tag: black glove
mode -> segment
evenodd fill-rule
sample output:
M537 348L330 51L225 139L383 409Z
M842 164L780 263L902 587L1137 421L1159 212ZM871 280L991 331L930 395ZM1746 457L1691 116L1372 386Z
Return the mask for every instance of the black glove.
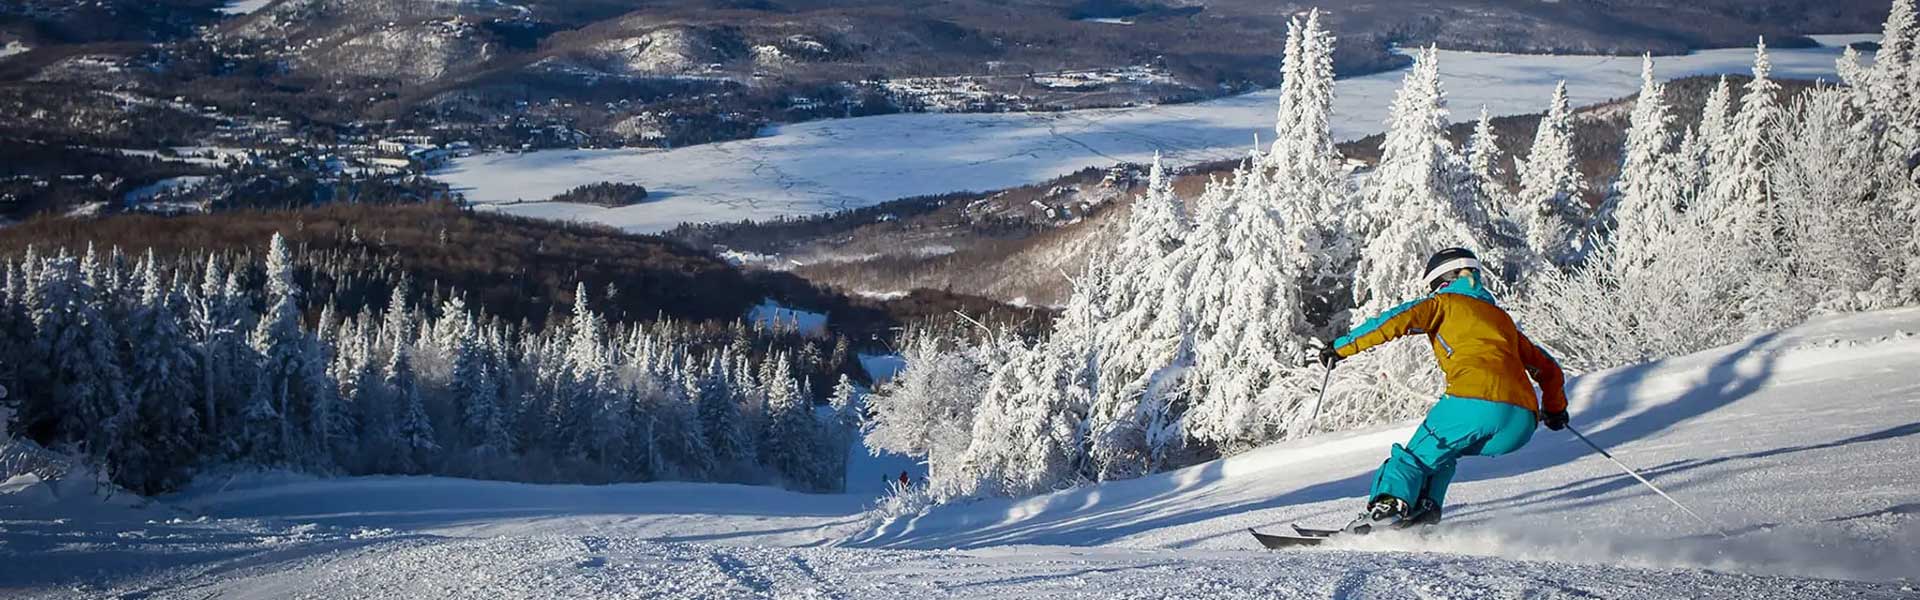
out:
M1542 422L1548 429L1556 431L1564 429L1569 422L1569 416L1567 412L1563 410L1545 412L1542 417Z
M1317 362L1328 369L1332 369L1339 362L1344 359L1333 347L1329 346L1322 349L1319 354Z

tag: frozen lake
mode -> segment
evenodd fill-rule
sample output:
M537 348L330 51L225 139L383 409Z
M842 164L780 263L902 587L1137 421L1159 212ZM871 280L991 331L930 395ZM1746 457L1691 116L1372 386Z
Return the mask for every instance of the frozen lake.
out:
M1042 113L952 114L919 113L818 121L769 128L762 137L668 150L560 150L515 154L484 154L457 160L435 175L474 202L511 214L598 222L636 232L659 232L686 222L711 222L807 215L865 206L909 196L999 189L1038 182L1091 166L1148 161L1156 150L1173 166L1243 156L1256 137L1271 140L1278 90L1266 90L1199 103ZM1442 51L1441 68L1456 121L1474 118L1483 104L1497 115L1542 112L1557 81L1566 80L1575 106L1631 95L1638 90L1640 61L1637 57L1521 55ZM1334 132L1338 139L1357 139L1383 130L1387 109L1404 71L1392 71L1337 81ZM1826 47L1770 51L1776 77L1835 80L1835 60L1847 42L1878 40L1877 35L1816 36ZM1661 78L1749 72L1752 48L1711 50L1655 59ZM622 208L536 202L576 186L600 181L631 182L646 186L655 200Z

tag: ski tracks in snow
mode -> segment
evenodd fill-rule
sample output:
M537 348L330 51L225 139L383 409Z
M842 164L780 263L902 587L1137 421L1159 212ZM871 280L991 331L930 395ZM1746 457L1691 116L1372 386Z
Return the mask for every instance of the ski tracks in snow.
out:
M1493 558L1424 553L1332 551L1279 552L1043 547L1007 547L969 551L826 548L725 547L603 536L533 536L494 538L394 538L363 546L317 550L283 561L262 560L242 570L204 570L112 594L45 591L44 597L210 598L215 597L400 598L639 598L669 600L718 599L829 599L1092 598L1102 600L1161 598L1544 598L1911 598L1915 592L1898 584L1801 579L1718 573L1700 570L1529 564Z

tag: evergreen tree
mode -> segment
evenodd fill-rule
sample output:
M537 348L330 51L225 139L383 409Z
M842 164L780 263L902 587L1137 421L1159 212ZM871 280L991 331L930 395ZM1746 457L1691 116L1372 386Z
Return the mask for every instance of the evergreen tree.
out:
M410 292L410 279L403 275L392 290L384 315L384 321L380 331L382 335L382 347L390 351L412 343L417 325L413 318L408 299Z
M1534 253L1551 264L1565 266L1571 258L1573 233L1582 229L1585 223L1585 211L1580 197L1584 184L1573 148L1571 110L1565 83L1561 82L1556 88L1548 110L1540 121L1529 157L1520 167L1521 189L1519 201L1524 213L1527 244Z
M1493 128L1489 109L1483 104L1473 132L1468 141L1466 149L1469 170L1473 176L1479 196L1486 203L1482 208L1487 214L1500 219L1510 219L1509 210L1514 200L1505 183L1505 173L1501 167L1502 157L1498 144L1499 140Z
M1100 358L1097 387L1090 411L1089 449L1097 478L1107 478L1146 470L1157 453L1146 444L1153 415L1164 414L1171 390L1155 384L1165 379L1168 372L1177 369L1188 337L1179 299L1185 290L1176 256L1190 230L1182 201L1174 196L1157 155L1145 194L1133 204L1128 225L1112 263L1117 270L1101 311L1108 316L1097 329Z
M1721 177L1729 160L1730 150L1735 144L1732 138L1733 97L1731 85L1723 75L1705 100L1693 150L1698 154L1691 155L1697 165L1695 169L1699 176L1692 180L1701 187L1689 190L1690 197L1707 197L1715 193L1707 187Z
M428 416L408 353L404 348L392 353L383 380L387 394L396 410L398 443L394 449L393 468L401 473L419 473L430 467L435 453L439 450L433 426Z
M787 357L775 357L767 361L771 366L765 381L767 387L766 402L767 418L761 439L764 440L763 460L790 484L805 489L818 489L819 479L815 469L821 453L816 441L817 433L810 401L802 397Z
M115 461L130 473L120 479L140 491L157 492L185 483L188 467L195 462L200 443L199 418L195 410L199 366L188 346L176 309L175 293L164 281L152 251L147 252L140 266L140 297L127 341L131 349L130 389L136 408L131 431L120 440Z
M1451 195L1455 169L1465 163L1454 158L1451 144L1444 136L1447 126L1446 97L1438 77L1437 52L1431 48L1421 53L1393 103L1381 162L1375 171L1364 208L1367 220L1372 224L1354 274L1355 322L1427 294L1422 282L1424 260L1443 248L1472 245L1475 236L1455 210L1457 205ZM1354 368L1341 369L1335 376L1340 393L1328 392L1329 404L1321 410L1321 421L1336 423L1380 422L1414 414L1432 400L1424 389L1436 389L1438 376L1425 349L1410 345L1395 345L1357 357Z
M1778 146L1778 123L1782 112L1776 96L1780 87L1770 79L1771 65L1763 39L1756 50L1753 77L1744 87L1740 108L1734 123L1726 168L1715 174L1708 212L1704 216L1717 234L1730 237L1735 242L1718 246L1729 250L1726 276L1747 280L1752 289L1740 293L1747 301L1746 310L1772 325L1784 325L1794 309L1770 282L1753 282L1749 276L1754 273L1786 273L1786 265L1780 262L1781 233L1768 182Z
M686 361L673 365L666 380L671 383L659 391L659 403L654 412L660 430L658 434L665 448L667 461L671 463L678 477L691 480L706 480L719 468L702 422L698 384L688 384L698 378L695 367Z
M1423 295L1421 261L1441 249L1469 244L1473 237L1453 212L1447 184L1447 168L1452 147L1443 135L1448 125L1445 93L1438 77L1437 52L1431 48L1421 52L1392 105L1381 161L1375 172L1364 209L1372 225L1355 274L1355 302L1359 307L1356 318L1378 314L1408 299Z
M104 457L122 435L129 433L134 407L116 349L119 342L102 308L102 301L89 286L79 263L65 253L34 267L27 273L22 305L32 329L31 356L22 366L22 389L13 390L23 398L15 418L16 428L57 442L79 444L96 457Z
M1658 242L1667 236L1675 218L1681 189L1667 159L1674 141L1669 128L1672 118L1666 105L1664 85L1655 78L1651 56L1646 54L1643 58L1642 86L1632 112L1619 175L1602 214L1601 223L1611 223L1615 271L1622 277L1634 277L1654 260Z
M720 353L710 358L706 372L697 376L691 373L686 381L688 396L698 403L701 430L705 435L706 443L718 471L725 473L731 473L730 477L740 477L745 466L754 459L750 435L744 424L737 400L726 388L725 358Z
M1264 169L1251 166L1238 170L1228 188L1224 235L1214 240L1225 245L1224 279L1234 283L1211 298L1220 304L1200 311L1217 320L1207 334L1195 338L1193 369L1200 391L1186 415L1188 435L1213 447L1242 450L1273 435L1276 396L1288 395L1290 366L1302 355L1301 336L1308 330L1300 316L1299 282L1305 277L1308 264L1297 254L1282 246L1293 238L1270 194L1271 186Z
M829 405L832 409L835 421L840 428L850 431L858 431L861 419L861 400L859 392L849 377L843 373L838 378L829 400Z
M266 289L268 310L253 331L252 346L259 354L266 388L256 393L271 402L278 431L272 435L270 443L279 447L279 459L301 464L323 464L326 460L320 453L326 441L313 436L327 420L332 386L320 380L325 364L311 339L301 328L300 290L294 279L292 254L283 237L276 232L271 242L266 264ZM255 409L257 416L266 416Z
M513 443L507 431L508 421L498 379L490 353L480 339L480 331L463 305L450 300L441 317L441 323L451 322L452 347L451 390L454 404L461 413L462 436L467 446L473 448L476 460L488 461L511 452Z

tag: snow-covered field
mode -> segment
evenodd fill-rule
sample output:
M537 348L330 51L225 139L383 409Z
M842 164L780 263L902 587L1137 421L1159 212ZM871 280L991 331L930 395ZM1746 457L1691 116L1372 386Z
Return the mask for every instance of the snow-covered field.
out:
M809 495L746 486L666 483L605 486L546 486L436 478L382 477L323 480L289 477L209 478L187 492L144 506L90 497L90 486L14 481L0 487L0 596L191 598L365 597L848 598L1733 598L1920 598L1920 345L1920 309L1831 318L1696 355L1593 374L1573 381L1575 424L1712 521L1692 522L1562 433L1541 430L1530 445L1509 457L1463 461L1444 527L1424 536L1386 534L1324 549L1272 552L1257 549L1244 529L1340 523L1353 511L1387 445L1408 435L1408 425L1301 440L1167 474L1020 500L979 501L872 528L858 513L873 494Z
M1042 181L1091 166L1146 162L1158 150L1172 166L1242 156L1258 136L1271 139L1278 91L1270 90L1191 104L1041 113L951 114L906 114L819 121L770 128L762 137L669 150L565 150L510 154L484 154L458 159L436 175L476 203L491 204L541 200L579 185L603 181L644 184L656 200L620 209L548 202L495 207L514 214L603 223L638 232L658 232L684 222L712 222L816 214L920 195L999 189ZM1639 61L1632 57L1517 55L1442 51L1441 67L1456 120L1474 117L1483 104L1497 115L1542 112L1557 82L1567 80L1574 105L1585 105L1632 94L1638 89ZM1354 139L1379 132L1404 72L1396 71L1339 80L1336 86L1336 138ZM1879 36L1820 36L1825 48L1772 50L1775 77L1834 80L1834 62L1844 44ZM1661 77L1748 72L1753 58L1752 49L1719 49L1657 59Z
M766 299L762 303L751 308L746 315L746 319L750 322L772 328L790 328L806 335L820 337L827 336L828 317L826 314L787 307L779 304L771 299Z
M272 2L274 0L233 0L216 11L231 15L241 15L250 14L259 10Z

